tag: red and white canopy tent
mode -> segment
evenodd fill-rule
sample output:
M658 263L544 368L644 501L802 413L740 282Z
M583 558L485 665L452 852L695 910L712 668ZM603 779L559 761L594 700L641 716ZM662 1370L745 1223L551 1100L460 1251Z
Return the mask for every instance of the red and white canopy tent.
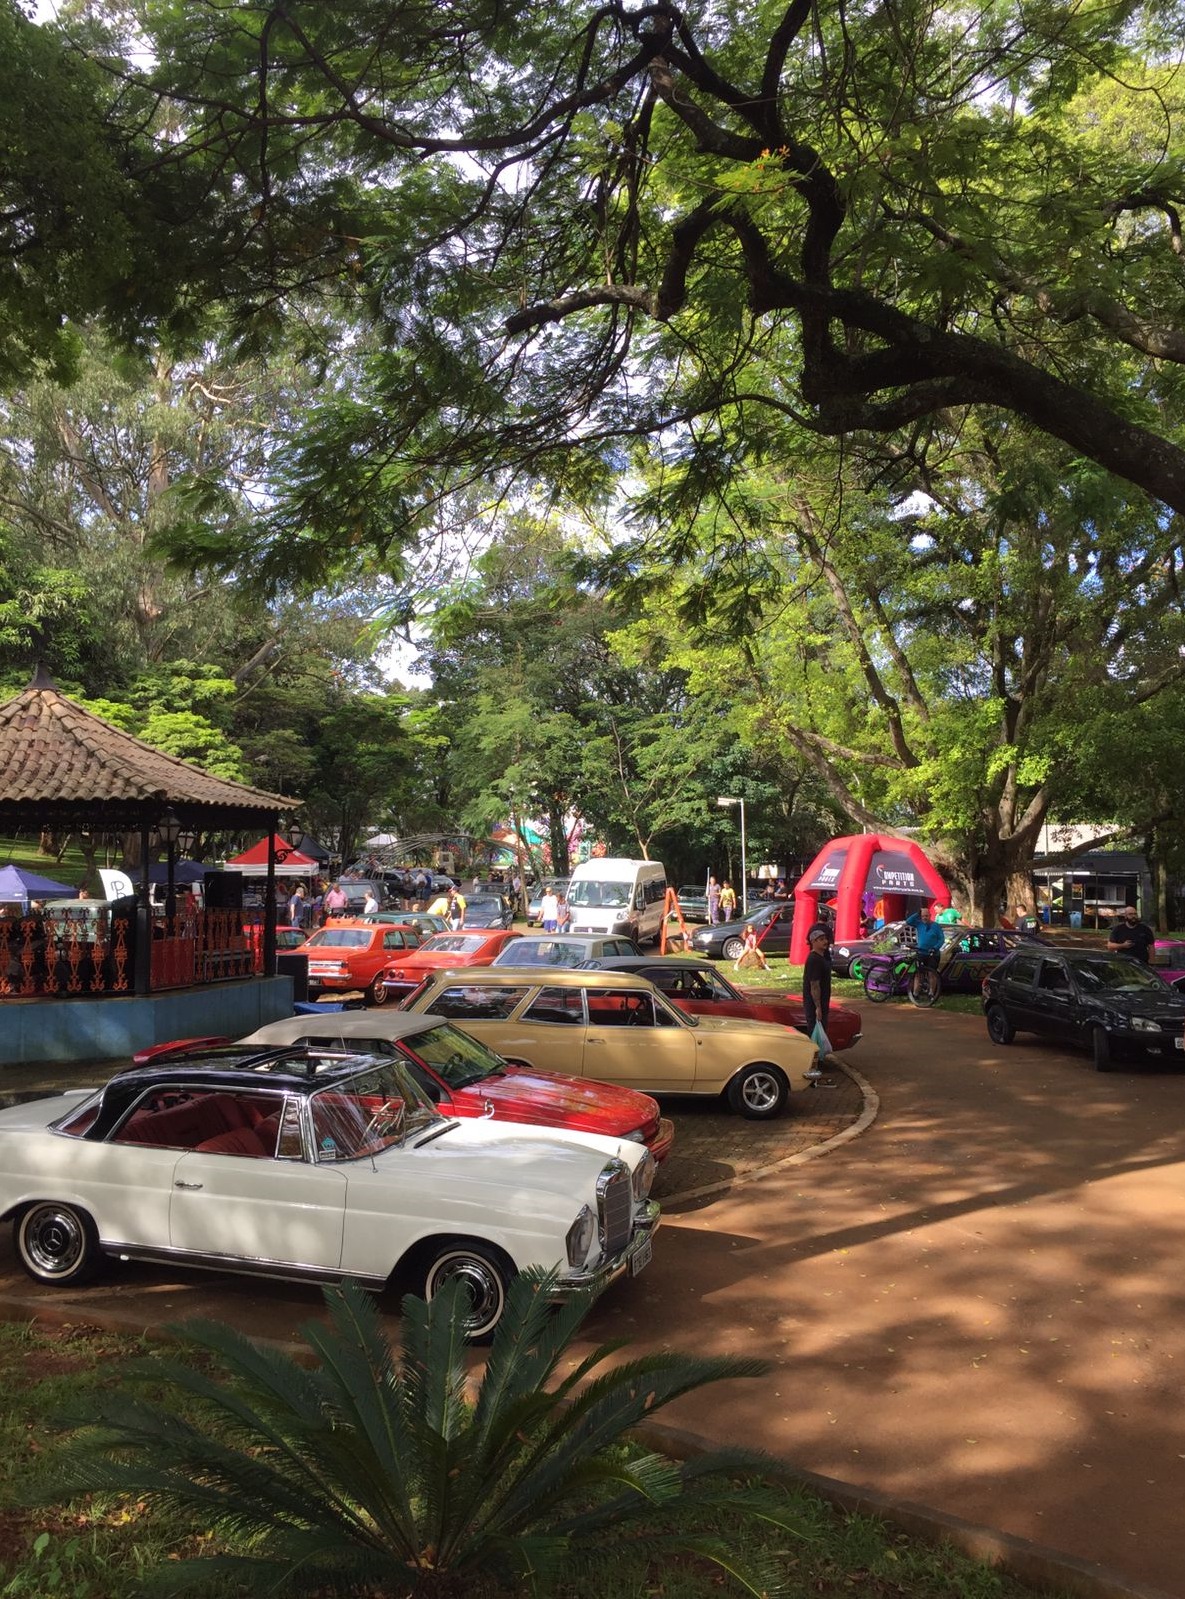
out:
M923 903L942 908L950 904L949 890L923 850L913 840L872 834L834 838L813 860L794 889L795 912L789 959L794 965L804 963L808 950L806 940L809 927L818 918L820 898L835 899L835 938L842 940L859 938L864 893L873 894L884 903L885 920L896 920Z
M297 878L309 878L322 870L321 863L296 849L278 834L273 834L270 840L265 836L250 848L225 862L222 869L254 876L267 876L268 870L269 841L274 855L274 873L276 877Z

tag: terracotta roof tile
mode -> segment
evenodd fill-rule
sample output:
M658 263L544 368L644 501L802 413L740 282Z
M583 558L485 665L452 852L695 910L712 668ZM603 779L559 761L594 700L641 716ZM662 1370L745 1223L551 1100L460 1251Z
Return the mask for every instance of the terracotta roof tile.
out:
M216 777L196 766L158 750L109 723L63 696L41 672L30 687L0 707L0 805L27 804L63 807L78 805L140 807L209 808L269 811L292 809L298 801Z

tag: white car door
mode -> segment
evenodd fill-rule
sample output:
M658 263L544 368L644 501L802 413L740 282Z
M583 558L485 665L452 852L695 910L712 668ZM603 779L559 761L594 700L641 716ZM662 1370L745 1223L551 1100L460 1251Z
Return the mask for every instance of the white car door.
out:
M169 1216L170 1244L175 1249L199 1254L288 1264L333 1272L340 1267L345 1216L346 1176L331 1165L312 1165L298 1155L299 1140L281 1133L278 1158L198 1150L181 1155L174 1170Z

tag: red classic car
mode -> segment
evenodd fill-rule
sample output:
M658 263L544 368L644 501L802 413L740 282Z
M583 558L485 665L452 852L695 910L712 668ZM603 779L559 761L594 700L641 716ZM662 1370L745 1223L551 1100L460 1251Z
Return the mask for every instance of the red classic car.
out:
M382 975L392 960L419 947L422 935L411 925L376 924L359 918L343 918L334 920L309 936L299 949L309 957L308 984L310 996L329 991L364 990L370 1003L382 1006L392 997Z
M411 1065L414 1074L442 1113L459 1117L491 1116L497 1119L592 1132L645 1143L659 1163L670 1153L674 1137L673 1125L651 1096L623 1086L509 1065L479 1041L450 1026L422 1032L422 1017L405 1013L353 1011L291 1018L264 1026L238 1043L272 1047L309 1042L321 1048L400 1056Z
M428 938L416 949L389 963L384 974L390 1000L403 998L419 984L427 972L441 968L489 965L508 944L520 937L518 933L497 927L437 933Z
M691 957L634 957L605 958L596 963L599 969L627 971L642 976L659 988L677 1007L690 1014L731 1016L778 1023L806 1033L805 1012L801 994L773 994L765 990L742 990L730 983L710 960ZM827 1029L834 1051L850 1049L862 1037L860 1012L833 999L830 1006Z

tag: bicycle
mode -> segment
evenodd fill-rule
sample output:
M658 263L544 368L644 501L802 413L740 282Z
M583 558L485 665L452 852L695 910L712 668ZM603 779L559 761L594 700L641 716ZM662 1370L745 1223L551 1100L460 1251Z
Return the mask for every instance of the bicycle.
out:
M920 964L917 950L880 955L867 955L862 958L864 969L863 987L866 996L872 1003L883 1003L896 995L905 994L914 1006L927 1009L936 1003L941 993L941 981L938 973L932 966Z

